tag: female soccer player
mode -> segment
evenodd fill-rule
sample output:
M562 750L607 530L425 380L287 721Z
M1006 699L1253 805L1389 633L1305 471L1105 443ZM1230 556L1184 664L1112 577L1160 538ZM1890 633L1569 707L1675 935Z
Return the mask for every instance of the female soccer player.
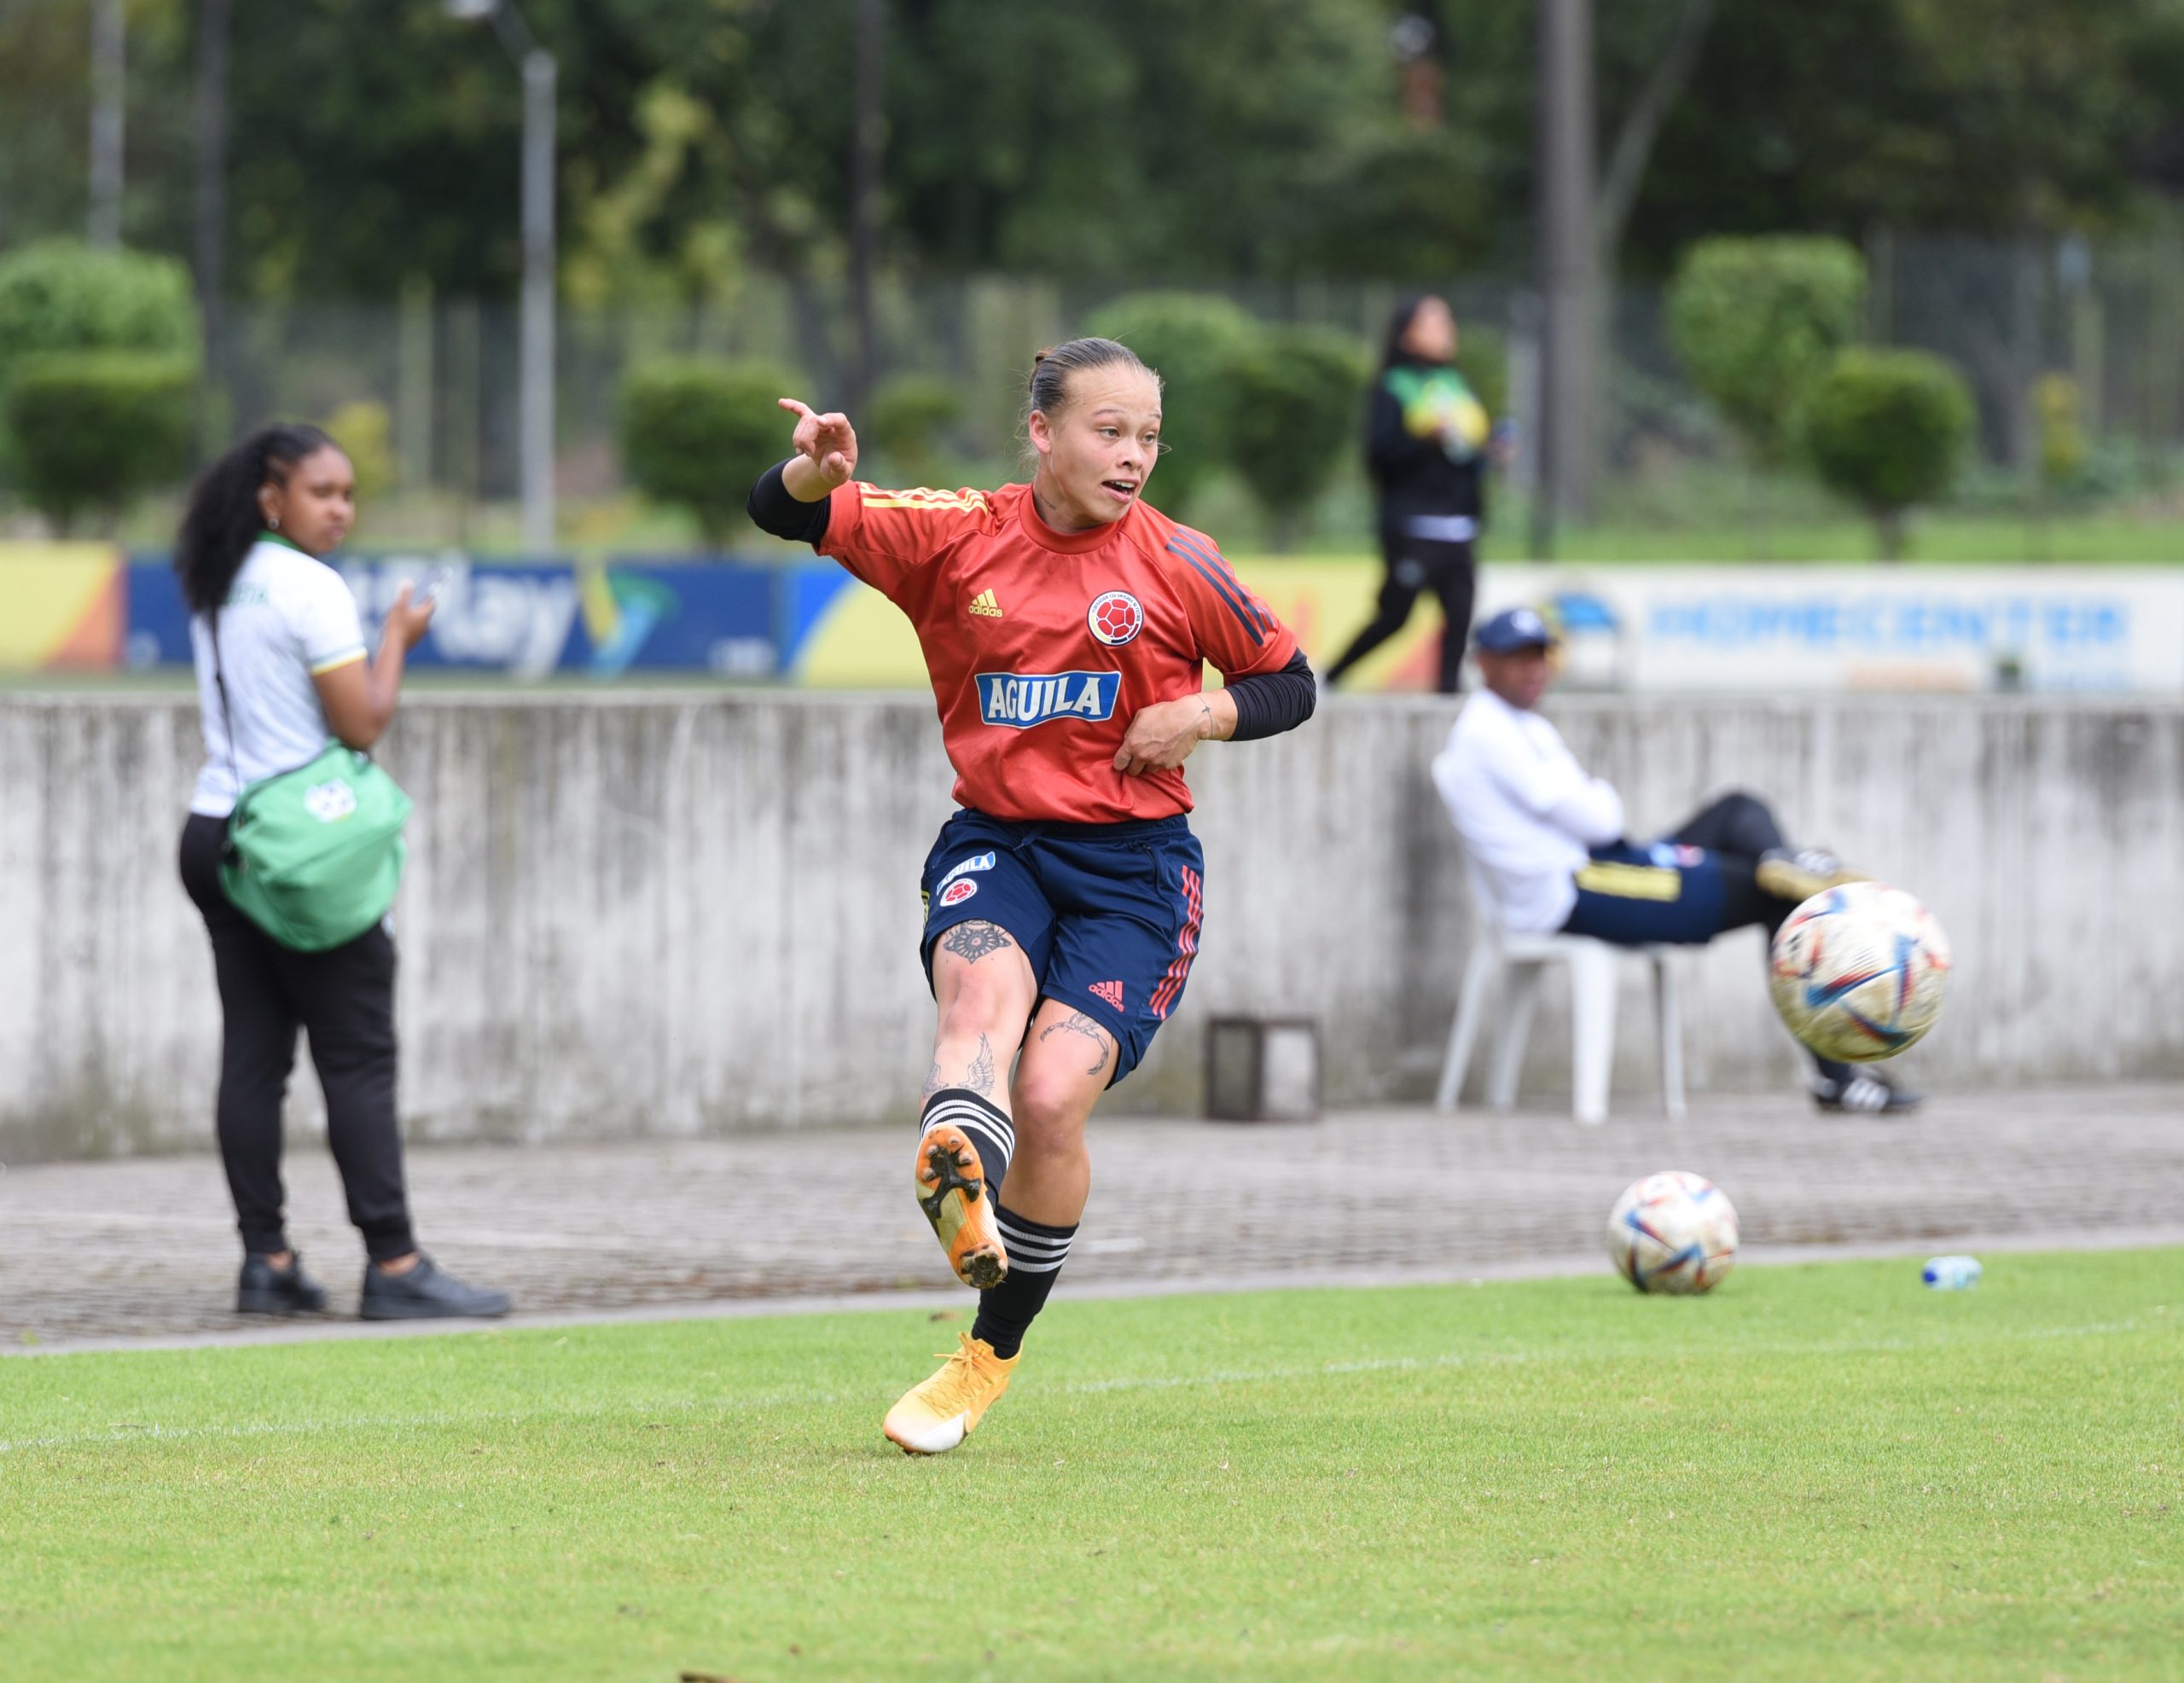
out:
M896 602L919 631L961 805L926 859L921 952L939 1014L915 1164L915 1193L961 1280L982 1291L975 1324L940 1371L904 1396L886 1416L885 1434L909 1453L940 1454L958 1446L1003 1391L1075 1235L1090 1184L1084 1125L1101 1093L1133 1069L1181 998L1199 942L1203 858L1184 817L1193 804L1181 768L1200 740L1258 738L1294 728L1313 711L1315 682L1293 636L1239 580L1208 538L1161 515L1141 501L1158 455L1162 388L1159 377L1120 343L1088 337L1042 353L1031 375L1025 427L1037 461L1031 482L993 491L886 490L853 481L858 444L848 418L787 398L795 454L763 476L748 499L751 515L767 531L809 543ZM1228 677L1227 688L1202 690L1207 661Z

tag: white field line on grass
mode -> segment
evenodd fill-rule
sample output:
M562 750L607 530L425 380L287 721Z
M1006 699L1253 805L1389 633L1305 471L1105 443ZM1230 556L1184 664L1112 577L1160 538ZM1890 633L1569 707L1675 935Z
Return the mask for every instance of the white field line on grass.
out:
M531 1425L642 1418L663 1413L877 1404L892 1397L892 1389L867 1392L781 1391L713 1402L687 1399L559 1408L347 1415L333 1419L169 1427L150 1423L0 1441L0 1455L94 1445L323 1436L366 1431L419 1431L439 1427ZM1342 1376L1594 1361L1657 1353L1653 1345L1631 1343L1548 1352L1505 1351L1346 1360L1316 1364L1064 1381L1038 1387L1044 1395L1079 1396L1291 1382ZM1739 1344L1720 1355L1750 1355L1910 1354L1989 1343L2098 1338L2175 1327L2134 1320L1989 1331L1960 1336L1917 1338L1896 1337L1812 1342L1786 1340Z

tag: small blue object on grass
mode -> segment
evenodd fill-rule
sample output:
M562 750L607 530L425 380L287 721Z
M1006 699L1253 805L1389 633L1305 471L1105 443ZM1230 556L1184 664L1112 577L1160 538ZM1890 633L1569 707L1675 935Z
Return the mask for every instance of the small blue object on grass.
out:
M1976 1286L1982 1277L1982 1265L1976 1257L1966 1256L1944 1256L1930 1259L1923 1268L1922 1280L1928 1287L1937 1290L1967 1290Z

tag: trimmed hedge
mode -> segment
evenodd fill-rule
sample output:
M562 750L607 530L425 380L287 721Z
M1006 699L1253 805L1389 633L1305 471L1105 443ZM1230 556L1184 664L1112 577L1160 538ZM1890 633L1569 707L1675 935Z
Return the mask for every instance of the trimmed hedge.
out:
M1875 519L1882 556L1893 560L1902 554L1902 515L1909 508L1934 500L1948 489L1972 431L1976 413L1966 383L1952 364L1926 352L1897 350L1853 350L1840 355L1813 392L1804 417L1804 446L1824 483L1861 505Z
M1685 251L1669 294L1668 319L1671 339L1693 380L1763 462L1780 463L1792 450L1798 410L1836 353L1854 340L1861 328L1867 279L1864 261L1856 249L1838 239L1786 237L1704 239Z
M1155 506L1179 519L1206 482L1234 462L1236 403L1233 371L1251 353L1262 328L1240 305L1220 295L1179 292L1148 292L1124 296L1095 314L1085 331L1125 343L1164 379L1162 453L1146 493Z
M903 374L885 380L874 393L868 416L851 419L864 421L873 444L907 483L931 484L944 437L962 418L962 398L952 382L931 375Z
M620 398L620 444L629 478L653 500L688 509L709 543L720 545L737 529L751 486L765 469L788 454L792 419L775 402L802 389L800 378L772 364L757 362L678 357L638 365L624 378Z
M136 495L182 477L189 468L196 369L194 357L111 352L78 352L38 357L14 369L5 399L6 421L14 442L15 468L26 498L65 536L85 511L96 510L109 530Z
M1272 518L1276 550L1288 548L1295 523L1325 489L1345 453L1355 447L1370 368L1363 348L1354 336L1327 327L1293 326L1262 328L1246 350L1231 364L1227 378L1234 405L1229 424L1234 465Z

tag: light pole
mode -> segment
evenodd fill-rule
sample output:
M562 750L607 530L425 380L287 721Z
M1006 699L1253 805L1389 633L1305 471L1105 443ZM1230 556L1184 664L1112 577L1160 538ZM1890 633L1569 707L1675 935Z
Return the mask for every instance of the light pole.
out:
M521 191L523 264L520 394L520 438L523 542L532 553L548 553L555 545L555 178L557 66L554 56L540 46L511 0L443 0L447 15L463 20L492 20L504 48L520 72L524 90Z
M99 0L93 11L91 67L92 96L90 140L90 202L87 225L88 244L112 249L120 246L125 148L126 21L123 0Z

